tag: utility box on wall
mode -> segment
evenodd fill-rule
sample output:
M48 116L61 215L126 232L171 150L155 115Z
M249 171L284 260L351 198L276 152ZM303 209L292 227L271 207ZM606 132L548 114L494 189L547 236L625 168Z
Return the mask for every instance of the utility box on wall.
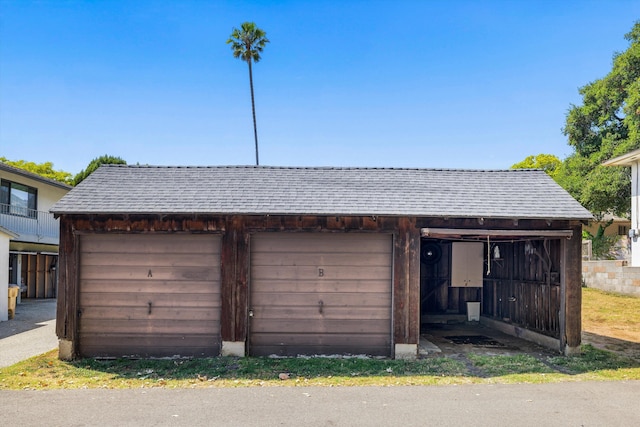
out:
M451 287L482 287L483 283L483 261L484 257L483 252L484 248L483 243L479 242L452 242L451 279Z

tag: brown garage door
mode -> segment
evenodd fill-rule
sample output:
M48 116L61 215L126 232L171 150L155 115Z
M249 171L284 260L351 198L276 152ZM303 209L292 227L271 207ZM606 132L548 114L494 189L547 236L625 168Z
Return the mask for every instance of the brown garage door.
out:
M80 353L84 356L201 356L218 355L220 350L220 237L211 235L158 235L106 234L102 235L81 235L80 240L80 310L79 335Z
M390 356L391 352L391 291L392 235L369 234L261 233L253 236L251 242L250 354L257 355L365 354Z

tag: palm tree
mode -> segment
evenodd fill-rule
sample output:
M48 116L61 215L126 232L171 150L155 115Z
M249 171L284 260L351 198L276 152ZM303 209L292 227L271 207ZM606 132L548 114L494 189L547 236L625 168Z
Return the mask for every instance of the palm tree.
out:
M258 28L254 22L245 22L241 24L240 29L234 28L230 37L226 42L231 45L233 56L247 62L248 63L251 94L251 98L253 119L255 144L256 161L256 165L259 165L257 129L254 98L254 94L252 74L252 62L259 62L261 53L264 47L269 41L266 37L266 32Z

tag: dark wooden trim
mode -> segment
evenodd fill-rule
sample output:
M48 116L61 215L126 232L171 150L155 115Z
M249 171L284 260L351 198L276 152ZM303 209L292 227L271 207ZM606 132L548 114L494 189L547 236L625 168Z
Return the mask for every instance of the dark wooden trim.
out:
M78 258L79 250L78 239L74 231L73 220L65 215L60 218L60 226L61 228L59 250L57 312L56 333L59 338L71 341L76 345L78 320L78 288L77 284L78 274Z
M399 344L403 343L414 344L418 342L420 323L420 264L419 255L420 241L419 230L415 225L415 219L402 218L398 220L397 232L394 236L393 289L393 344Z
M236 275L235 280L235 333L233 337L233 342L247 341L248 335L248 309L249 297L248 288L250 265L250 236L242 226L237 239Z
M248 294L249 258L249 235L245 230L243 218L239 217L230 217L227 221L226 231L222 238L221 259L221 299L222 303L221 312L221 332L222 340L231 342L246 341L247 336Z
M419 228L449 228L476 229L480 228L484 229L525 230L529 229L536 230L549 230L568 229L577 221L561 220L556 220L550 221L538 219L497 219L483 218L482 221L478 218L434 218L422 217L417 219L416 226Z
M418 342L420 329L420 227L509 229L518 230L534 229L541 230L573 229L575 237L570 240L564 239L561 248L562 265L559 270L562 283L561 307L553 308L556 303L550 300L548 310L561 311L560 337L568 348L580 345L581 261L580 241L581 229L580 221L565 221L484 219L480 225L478 218L408 218L389 216L344 216L194 215L61 215L58 302L58 320L56 331L60 338L77 342L79 318L78 307L78 258L81 250L78 235L88 233L179 233L222 234L221 263L221 336L223 341L248 342L248 312L250 277L250 235L257 232L379 233L393 233L393 325L392 332L393 344L414 344ZM509 295L499 294L506 283L513 287L519 276L514 276L514 263L497 282L489 306L497 317L496 299ZM518 272L522 279L543 283L544 277L533 277L531 272L540 270L539 260ZM541 326L557 333L559 326L542 322ZM523 257L523 250L518 248L518 257Z
M581 246L581 226L574 226L574 236L570 239L565 240L564 244L563 257L565 261L564 266L564 296L563 307L565 311L565 328L564 335L566 340L565 344L569 350L579 348L581 341L581 318L582 290L581 275L582 269Z

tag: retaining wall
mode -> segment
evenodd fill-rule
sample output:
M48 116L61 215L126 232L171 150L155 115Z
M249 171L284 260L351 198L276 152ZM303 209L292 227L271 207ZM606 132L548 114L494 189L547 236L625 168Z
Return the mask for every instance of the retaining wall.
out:
M640 267L631 267L627 266L627 261L621 260L583 261L582 264L582 277L585 285L590 288L595 288L600 290L620 293L640 297Z

